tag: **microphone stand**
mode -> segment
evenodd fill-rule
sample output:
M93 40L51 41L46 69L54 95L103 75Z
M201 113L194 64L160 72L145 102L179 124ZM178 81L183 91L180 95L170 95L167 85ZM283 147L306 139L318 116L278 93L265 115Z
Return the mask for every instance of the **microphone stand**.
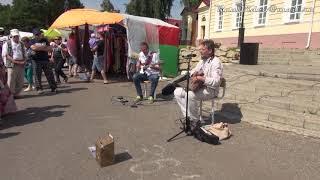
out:
M185 59L189 60L188 61L187 71L186 76L187 74L187 79L186 94L187 92L186 99L186 109L185 122L185 126L181 120L180 121L183 127L181 127L182 130L175 135L166 141L168 142L172 141L174 138L178 136L184 132L187 134L185 135L190 135L192 134L191 127L190 118L188 116L188 100L189 88L190 72L190 62L193 56L194 58L195 56L194 54L190 54L186 56L185 55Z

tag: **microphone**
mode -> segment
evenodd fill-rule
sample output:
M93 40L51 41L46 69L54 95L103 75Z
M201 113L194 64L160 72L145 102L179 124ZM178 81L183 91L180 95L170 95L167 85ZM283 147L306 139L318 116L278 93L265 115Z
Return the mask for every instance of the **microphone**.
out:
M194 54L187 54L189 55L184 55L181 57L186 58L196 57L198 55Z

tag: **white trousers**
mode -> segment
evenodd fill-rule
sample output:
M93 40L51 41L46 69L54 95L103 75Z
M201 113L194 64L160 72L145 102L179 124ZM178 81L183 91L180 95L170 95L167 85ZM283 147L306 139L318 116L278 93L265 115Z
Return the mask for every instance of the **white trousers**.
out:
M21 91L23 89L24 83L24 69L25 69L23 65L13 65L15 66L11 68L7 68L8 75L8 79L7 83L10 89L13 94L14 95L18 95Z
M194 121L199 119L199 108L198 101L202 100L206 100L213 99L215 96L215 90L211 89L203 88L199 90L196 93L192 91L189 91L188 96L188 117L189 115L191 121ZM183 88L179 87L175 89L174 94L176 100L181 110L184 117L185 117L186 113L186 99L187 94L185 90Z

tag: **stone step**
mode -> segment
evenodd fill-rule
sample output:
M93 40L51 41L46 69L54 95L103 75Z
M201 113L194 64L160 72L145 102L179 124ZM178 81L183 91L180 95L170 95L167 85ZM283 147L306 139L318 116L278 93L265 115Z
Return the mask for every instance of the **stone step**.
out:
M291 54L302 55L306 53L307 52L302 51L304 50L300 51L295 51L279 50L259 50L259 54L282 54L280 55Z
M280 89L276 89L272 91L268 91L265 89L261 87L255 88L257 87L250 88L252 87L245 87L239 86L237 87L227 88L227 92L230 94L236 95L235 96L235 100L240 100L247 101L258 100L259 97L266 96L273 96L282 97L282 95L283 91Z
M309 90L308 93L310 93L310 91L319 92L320 88L320 84L319 82L309 81L305 81L305 83L304 83L300 80L295 80L291 81L291 79L287 80L279 78L262 77L260 78L253 79L251 80L243 81L228 83L227 88L233 88L237 89L238 88L247 89L252 92L263 91L263 90L268 91L276 91L281 92L280 95L286 95L291 92L294 91L305 91Z
M263 58L258 58L258 64L271 64L288 65L292 65L309 66L319 66L320 62L316 60L312 59L304 59L296 60L298 59L281 58L261 57Z
M301 98L305 97L312 98L309 100L316 99L318 96L320 99L320 89L319 85L311 86L295 84L286 84L280 85L274 84L267 82L262 81L260 82L254 82L250 84L235 84L232 86L227 86L227 90L229 90L232 92L239 94L245 92L249 95L254 95L251 93L256 93L260 96L261 95L281 96L288 96L297 97L301 96Z
M240 76L241 79L245 78L249 79L250 78L254 78L258 77L261 78L267 78L267 77L275 79L276 82L277 80L277 76L281 81L282 79L287 80L292 78L289 77L297 77L301 76L309 77L309 79L311 79L317 76L320 76L320 72L317 69L317 67L313 67L289 66L284 65L274 66L277 68L272 70L268 70L269 68L273 68L273 66L271 65L259 65L255 66L239 65L231 65L224 68L224 76L227 77L235 77L231 80L237 80L237 82ZM302 79L304 81L312 81L314 80ZM303 82L299 79L297 79L297 80L301 81L296 83L298 83Z
M274 129L288 132L292 132L300 135L314 137L320 138L320 132L318 128L318 122L308 121L305 125L306 128L296 127L289 125L285 124L281 124L267 120L262 117L260 117L260 114L256 114L252 113L244 116L241 116L241 121L250 123L251 124ZM224 113L219 113L218 115L226 119L229 119L229 115ZM234 117L235 116L231 117L234 118Z
M315 73L315 68L319 67L318 66L312 67L308 67L309 68L307 70L303 70L303 68L308 68L306 67L296 66L288 66L287 69L284 69L276 71L267 71L266 69L260 68L255 69L252 67L256 67L260 66L253 66L249 67L245 65L236 65L232 66L233 65L226 67L224 71L224 74L230 74L235 73L239 74L243 74L239 76L252 76L275 77L285 79L305 80L308 81L320 81L320 73ZM303 73L294 73L296 72L305 72ZM273 65L265 65L268 67ZM260 65L263 67L264 65ZM234 78L237 79L237 77Z
M320 107L316 105L320 103L320 91L319 86L313 86L309 83L304 83L303 85L297 84L287 84L281 85L280 81L278 86L271 83L273 83L270 78L269 81L265 82L264 81L258 82L253 82L250 84L237 84L233 86L229 85L227 89L225 97L230 100L242 101L243 102L268 103L268 105L276 107L283 107L286 109L294 111L314 113L317 114L317 109Z
M302 113L315 115L319 116L319 120L320 118L320 106L318 102L312 101L307 101L303 99L297 99L289 97L280 97L282 98L276 97L278 98L270 97L265 97L267 98L262 98L259 100L259 104L260 104L271 107L287 110L287 111L298 112Z
M320 137L320 119L318 115L316 115L305 113L295 112L276 107L271 107L263 104L247 103L242 103L237 101L224 99L215 103L215 114L227 119L231 119L233 123L239 121L244 121L277 129L296 132L296 133L311 136ZM210 110L211 106L211 103L205 102L204 105L204 109Z
M271 85L272 86L278 86L291 88L295 88L310 89L312 88L320 90L320 86L319 82L303 80L288 79L276 78L266 77L262 80L266 83Z
M313 82L313 84L309 83L303 83L299 84L298 80L291 83L289 79L286 84L284 80L285 79L274 78L274 80L270 79L269 77L265 78L261 77L263 78L260 78L245 80L240 79L238 82L228 82L228 78L227 81L227 89L231 89L242 90L252 92L268 91L274 95L273 91L278 92L275 94L282 95L287 95L291 93L291 92L308 91L308 93L313 92L315 92L312 94L316 94L319 92L320 88L320 83L318 82ZM309 81L307 82L311 82L313 81ZM279 82L276 81L278 80Z
M273 65L289 65L289 62L285 60L258 60L258 64L262 64Z
M269 64L282 65L286 65L303 66L318 66L320 65L320 61L312 59L303 59L299 60L295 59L279 58L280 59L274 58L266 57L264 58L258 58L258 64Z
M258 56L259 60L261 58L271 58L269 57L274 58L279 58L277 59L281 58L285 58L290 59L291 55L290 57L290 54L279 54L265 53L261 53L259 52Z
M318 116L304 114L302 113L297 113L291 112L284 110L270 107L258 104L241 104L237 105L241 112L232 112L226 108L222 111L221 109L216 111L215 115L222 117L226 119L231 120L231 122L240 121L240 120L254 124L272 128L280 130L289 131L308 136L320 137L320 121ZM221 103L220 108L223 104L227 104L230 102L225 101L217 103L217 104Z
M302 54L307 55L320 55L320 50L310 50L312 51L304 50L289 50L287 49L275 50L259 49L259 54L293 54L304 55Z
M256 87L252 86L254 85L248 86L241 85L236 87L227 88L225 97L229 99L248 102L255 102L264 97L282 98L287 97L292 99L293 100L303 100L307 102L314 102L319 103L320 101L320 94L319 90L305 89L289 89L282 87L283 88L279 87L273 88L260 86Z
M300 58L282 57L284 58L278 57L263 57L259 56L258 59L258 64L259 62L263 62L278 63L285 62L289 64L293 64L293 63L297 64L298 63L302 63L300 64L306 66L305 63L311 64L312 63L318 64L320 61L319 62L320 57L316 57L312 58L308 57Z
M268 114L268 121L276 122L281 124L290 125L295 127L306 128L312 130L320 130L320 120L318 116L309 114L300 113L288 111L281 109L267 106L259 104L252 104L250 105L243 105L241 106L241 110L242 114L251 113L251 112L265 114L263 115Z

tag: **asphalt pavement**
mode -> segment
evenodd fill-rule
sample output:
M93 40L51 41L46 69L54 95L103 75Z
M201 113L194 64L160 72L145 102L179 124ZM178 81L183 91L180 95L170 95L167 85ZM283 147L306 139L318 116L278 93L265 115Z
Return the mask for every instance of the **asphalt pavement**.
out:
M268 180L272 179L291 180L314 180L320 178L320 159L319 154L320 140L251 125L240 120L236 123L230 125L233 136L219 145L212 145L200 142L190 136L181 135L169 144L166 140L180 131L177 119L182 117L177 105L172 98L159 96L155 104L148 104L146 100L135 108L130 106L135 96L135 90L132 82L116 82L105 85L99 81L92 83L85 83L71 78L69 84L61 84L57 95L49 92L39 95L34 92L24 93L21 99L16 100L20 112L4 117L4 123L0 128L0 180L144 180L221 180ZM108 132L115 137L115 164L101 169L89 152L88 147L93 145L99 136L102 136ZM124 97L129 102L122 103L115 100L119 96ZM162 82L156 91L160 92L162 86L166 83Z

